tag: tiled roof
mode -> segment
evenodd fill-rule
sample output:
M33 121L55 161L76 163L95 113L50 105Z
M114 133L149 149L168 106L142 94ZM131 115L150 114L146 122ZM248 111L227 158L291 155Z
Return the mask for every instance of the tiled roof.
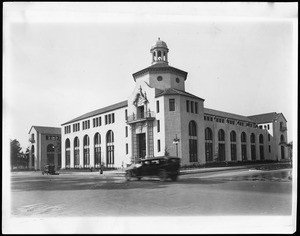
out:
M221 111L208 108L204 108L204 113L207 114L211 115L216 116L227 118L230 118L236 120L244 121L253 123L254 121L250 119L246 116L239 115L231 113Z
M200 99L204 101L205 100L201 98L187 92L173 88L167 88L169 89L161 90L162 91L157 94L156 93L156 97L167 95L180 95L189 97L197 99Z
M93 111L82 115L69 121L62 124L63 125L74 122L91 117L97 115L111 111L124 107L128 106L128 101L126 100L106 107L99 109Z
M183 76L184 76L184 80L186 80L187 76L188 73L184 71L174 67L167 65L169 64L163 63L156 63L158 64L154 64L133 74L134 80L136 80L136 76L137 77L151 71L152 72L168 72L173 71L171 72L177 73Z
M259 124L262 123L270 123L277 119L281 114L282 116L282 113L270 112L272 113L257 114L259 115L248 116L248 118L254 121Z
M34 128L38 133L45 134L61 134L61 128L56 127L52 127L36 126L32 126L29 131L30 134L31 129Z

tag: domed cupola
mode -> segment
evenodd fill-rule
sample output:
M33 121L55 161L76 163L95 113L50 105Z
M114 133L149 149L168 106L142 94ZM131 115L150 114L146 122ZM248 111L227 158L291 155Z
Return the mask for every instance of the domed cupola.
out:
M151 51L152 55L152 64L163 63L168 64L168 54L169 50L166 43L165 42L160 40L160 38L159 37L155 45L151 47L150 53Z

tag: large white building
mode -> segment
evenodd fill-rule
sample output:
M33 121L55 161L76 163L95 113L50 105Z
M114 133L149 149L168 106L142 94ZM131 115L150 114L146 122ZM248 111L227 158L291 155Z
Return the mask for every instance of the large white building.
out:
M181 157L183 165L199 163L252 160L281 160L287 158L287 137L286 120L282 113L269 113L252 116L244 116L215 110L204 107L204 99L184 91L188 73L184 71L169 65L168 60L168 54L169 50L165 42L159 39L150 51L152 62L150 66L133 74L133 78L136 84L128 99L119 103L87 113L62 124L62 168L78 168L99 167L102 161L109 167L121 167L144 158L160 156L167 154ZM174 143L175 139L180 140Z

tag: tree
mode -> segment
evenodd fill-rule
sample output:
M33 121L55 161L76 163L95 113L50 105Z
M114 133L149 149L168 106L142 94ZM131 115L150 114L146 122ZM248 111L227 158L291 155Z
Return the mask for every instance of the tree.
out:
M10 140L10 145L11 151L10 149L11 155L10 159L11 161L11 169L13 169L13 167L28 167L28 160L29 154L28 156L29 151L27 148L26 153L24 153L22 152L22 148L18 140L14 139L15 140Z

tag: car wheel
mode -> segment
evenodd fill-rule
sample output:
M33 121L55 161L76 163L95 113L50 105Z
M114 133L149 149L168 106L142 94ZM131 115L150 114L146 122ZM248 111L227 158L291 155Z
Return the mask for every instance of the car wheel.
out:
M167 177L167 172L165 170L161 170L159 173L160 182L161 181L166 181Z
M173 175L172 177L171 175L171 180L174 181L176 181L178 177L178 175Z
M126 180L129 181L130 181L131 177L131 172L126 172L125 175Z

